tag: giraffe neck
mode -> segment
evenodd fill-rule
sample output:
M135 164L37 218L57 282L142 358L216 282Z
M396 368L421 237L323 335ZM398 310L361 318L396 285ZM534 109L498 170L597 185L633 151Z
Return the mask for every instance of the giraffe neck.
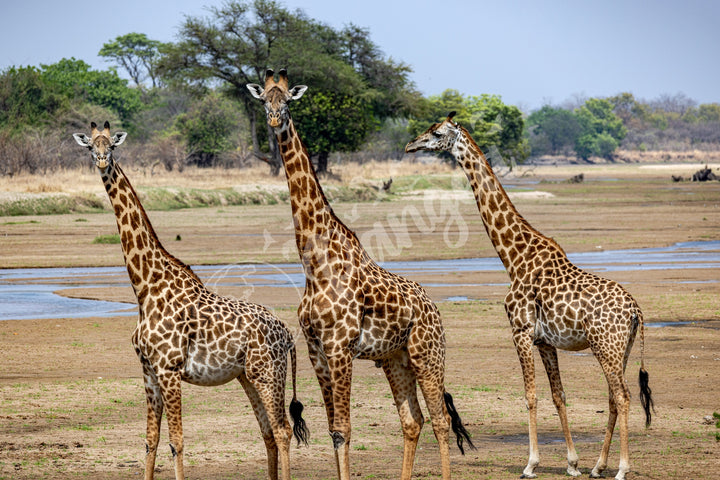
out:
M512 203L483 153L465 129L461 127L462 131L455 143L451 152L463 169L470 183L487 233L498 255L509 274L513 276L516 266L523 260L528 249L537 244L538 240L546 238L529 224L520 214Z
M276 131L277 138L289 188L292 216L295 229L297 248L307 277L317 276L319 269L327 258L327 243L331 237L336 238L339 231L350 242L359 243L354 233L345 226L335 215L320 185L306 149L296 131L293 122L289 119L282 130Z
M160 242L134 189L118 164L113 162L102 176L103 183L115 213L123 254L131 283L140 304L142 305L147 295L157 291L163 284L168 288L170 276L182 276L185 280L201 282L191 269L166 251Z

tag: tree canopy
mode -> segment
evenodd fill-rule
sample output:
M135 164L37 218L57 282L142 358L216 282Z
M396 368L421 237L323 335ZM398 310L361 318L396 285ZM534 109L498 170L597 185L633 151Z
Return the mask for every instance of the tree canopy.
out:
M98 54L103 57L115 62L124 68L137 87L142 90L144 81L149 78L151 82L151 88L158 87L157 64L163 44L156 40L152 40L142 33L129 33L117 37L112 41L105 43Z
M581 158L586 159L593 155L609 159L620 143L628 132L621 119L613 112L614 106L608 99L590 98L575 112L582 130L576 141L576 152Z
M202 89L212 85L221 86L232 97L240 101L249 119L254 151L259 151L261 146L258 133L264 130L267 145L271 152L270 163L276 173L281 165L272 131L266 127L261 107L245 88L248 83L261 83L267 68L287 68L293 84L306 84L318 100L310 100L316 107L293 109L295 121L310 123L302 119L303 112L316 114L320 104L327 111L337 111L326 122L344 122L345 116L366 121L367 115L357 115L357 102L369 103L372 116L377 119L409 112L419 97L408 78L410 69L407 65L384 59L379 49L370 39L367 30L352 26L340 31L310 19L301 10L289 11L273 0L230 1L219 8L210 8L210 18L188 18L180 29L180 42L167 46L159 64L159 72L170 81L183 83L189 87ZM344 131L359 138L339 142L348 148L357 148L371 130L370 125L358 125L352 128L326 123L327 130ZM339 147L322 140L318 128L303 133L304 140L319 156L325 156Z
M229 100L216 93L211 93L204 96L192 105L189 111L176 116L175 126L186 139L190 161L199 166L204 167L213 165L217 157L224 152L231 150L236 147L236 142L232 135L237 133L239 121L238 113Z
M581 131L581 126L576 116L571 111L546 105L528 116L527 121L528 129L532 131L531 140L531 146L533 154L563 154L573 149Z
M39 68L35 67L9 68L0 77L0 126L13 128L24 125L30 125L34 127L52 125L69 110L84 104L98 105L107 108L113 112L124 122L129 122L134 114L143 108L138 92L127 86L127 80L120 78L114 70L104 71L92 70L88 64L81 60L71 58L61 60L55 64L43 65Z

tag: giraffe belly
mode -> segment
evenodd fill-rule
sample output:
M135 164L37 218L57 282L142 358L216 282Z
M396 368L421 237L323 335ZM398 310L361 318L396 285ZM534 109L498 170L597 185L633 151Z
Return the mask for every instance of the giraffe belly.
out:
M226 353L211 353L204 349L200 348L190 348L182 372L182 379L189 383L201 386L215 386L224 384L238 377L244 370L244 363L233 356Z
M386 358L395 354L406 346L407 344L411 323L405 319L366 318L361 328L358 336L351 343L350 348L353 352L355 358L377 361Z
M563 350L576 351L582 350L589 347L589 343L586 336L584 328L581 322L569 321L555 321L550 323L540 320L536 322L534 334L534 343L544 343Z

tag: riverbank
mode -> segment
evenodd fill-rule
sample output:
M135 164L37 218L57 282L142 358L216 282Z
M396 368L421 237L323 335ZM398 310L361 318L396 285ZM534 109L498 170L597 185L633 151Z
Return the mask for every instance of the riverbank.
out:
M678 242L716 239L720 237L720 182L671 182L670 174L684 175L696 166L688 164L670 168L665 165L630 164L626 165L573 165L536 167L502 178L519 211L536 228L557 240L568 252L668 246ZM406 171L394 181L391 197L365 185L370 199L362 202L332 201L335 212L360 238L366 248L378 260L411 260L495 256L480 219L474 199L461 172L457 169L432 175ZM159 237L169 251L189 264L274 263L296 261L293 227L287 203L223 206L174 210L149 210L148 214ZM97 238L118 233L113 214L105 210L94 213L0 217L0 268L124 265L118 244L93 243ZM583 183L565 182L579 173L583 173ZM98 190L103 188L96 177ZM141 178L130 180L142 184Z

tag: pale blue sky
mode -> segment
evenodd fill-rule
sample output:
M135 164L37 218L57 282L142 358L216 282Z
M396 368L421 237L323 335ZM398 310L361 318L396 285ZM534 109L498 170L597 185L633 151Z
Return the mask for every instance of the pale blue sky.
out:
M337 28L352 23L370 29L371 37L387 55L413 66L412 80L424 95L435 95L450 87L468 95L495 94L527 111L548 102L557 104L574 96L607 96L630 90L637 98L651 99L663 94L683 93L701 103L720 102L720 27L720 2L692 0L680 1L534 1L433 0L368 0L349 2L334 0L285 0L278 2L291 9L301 8L308 16ZM222 0L126 0L119 2L36 0L0 0L0 70L12 65L36 65L56 62L64 57L75 57L104 70L109 64L96 55L104 43L126 33L139 32L159 41L174 41L185 16L207 15L206 5L222 5Z

